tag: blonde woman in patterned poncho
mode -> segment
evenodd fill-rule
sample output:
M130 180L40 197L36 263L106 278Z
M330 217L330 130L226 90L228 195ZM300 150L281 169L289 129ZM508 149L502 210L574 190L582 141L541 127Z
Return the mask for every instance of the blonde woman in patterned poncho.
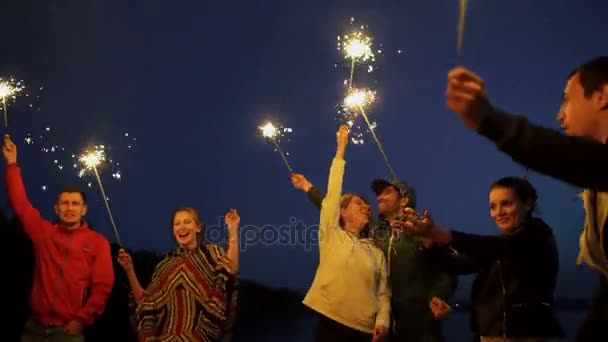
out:
M235 209L231 210L224 216L229 232L229 242L226 254L221 246L199 243L199 237L204 228L197 212L190 208L182 208L175 211L173 215L173 235L179 245L178 249L168 254L157 266L148 287L143 289L136 276L131 258L124 250L119 251L118 261L126 272L136 305L134 317L140 341L145 342L177 341L200 342L223 341L228 339L236 308L237 296L239 252L238 247L238 230L240 219Z

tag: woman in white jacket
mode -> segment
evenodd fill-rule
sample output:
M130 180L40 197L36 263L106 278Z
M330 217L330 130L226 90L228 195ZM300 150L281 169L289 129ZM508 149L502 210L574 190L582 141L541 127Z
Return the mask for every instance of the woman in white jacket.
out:
M342 187L345 164L344 153L349 138L347 126L340 126L337 135L337 150L330 169L327 192L322 204L319 227L319 243L320 261L313 283L306 296L303 303L319 314L319 320L315 341L347 341L351 342L364 341L379 341L387 335L390 319L390 291L387 280L387 265L382 251L374 245L372 240L361 235L368 227L371 216L370 204L361 196L353 194L342 194Z

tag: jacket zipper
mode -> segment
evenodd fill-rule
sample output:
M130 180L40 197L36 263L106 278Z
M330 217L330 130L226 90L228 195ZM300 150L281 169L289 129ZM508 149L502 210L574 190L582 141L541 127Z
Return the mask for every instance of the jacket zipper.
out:
M55 316L56 313L54 309L59 296L59 291L61 283L64 279L64 269L66 264L69 259L69 248L73 239L72 234L70 234L67 242L65 246L65 251L62 262L59 268L58 273L58 278L55 284L54 295L51 308L51 316Z
M503 328L503 334L502 332L503 341L507 341L507 303L506 288L503 279L502 272L502 268L500 260L498 260L497 263L499 267L499 277L501 285L503 296Z

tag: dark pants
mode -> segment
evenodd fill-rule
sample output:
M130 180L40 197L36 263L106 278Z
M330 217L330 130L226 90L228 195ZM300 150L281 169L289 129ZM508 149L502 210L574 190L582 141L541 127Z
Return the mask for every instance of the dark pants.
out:
M318 319L318 322L315 340L317 342L368 342L372 341L373 335L362 332L343 325L328 318L322 315L317 315Z
M409 305L400 305L398 309L394 311L393 322L393 326L391 330L390 339L391 342L443 342L444 340L442 329L442 321L434 318L430 309L426 303L422 304L418 303L409 303Z
M21 342L84 342L84 338L83 335L70 335L64 332L63 327L48 327L40 325L34 319L29 319L26 324L24 330L22 337Z
M608 341L608 280L604 278L604 276L600 275L599 287L595 294L590 308L579 329L576 341L579 342L587 342Z

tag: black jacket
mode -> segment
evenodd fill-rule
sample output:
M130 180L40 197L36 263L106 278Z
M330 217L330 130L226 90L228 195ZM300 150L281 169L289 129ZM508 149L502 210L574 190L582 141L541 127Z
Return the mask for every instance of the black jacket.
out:
M601 191L608 191L608 144L603 144L590 138L570 136L565 136L554 130L531 124L525 117L511 115L495 110L488 110L481 121L481 126L478 133L486 137L495 143L499 150L507 154L515 161L531 169L579 187L589 188Z
M554 290L556 285L558 270L558 251L552 231L542 219L530 218L516 231L498 236L481 236L452 231L453 240L451 245L459 254L449 255L435 251L434 256L438 258L437 262L454 272L462 274L473 273L478 274L473 284L471 296L471 327L473 331L482 336L531 337L563 337L563 332L555 316L554 307Z

